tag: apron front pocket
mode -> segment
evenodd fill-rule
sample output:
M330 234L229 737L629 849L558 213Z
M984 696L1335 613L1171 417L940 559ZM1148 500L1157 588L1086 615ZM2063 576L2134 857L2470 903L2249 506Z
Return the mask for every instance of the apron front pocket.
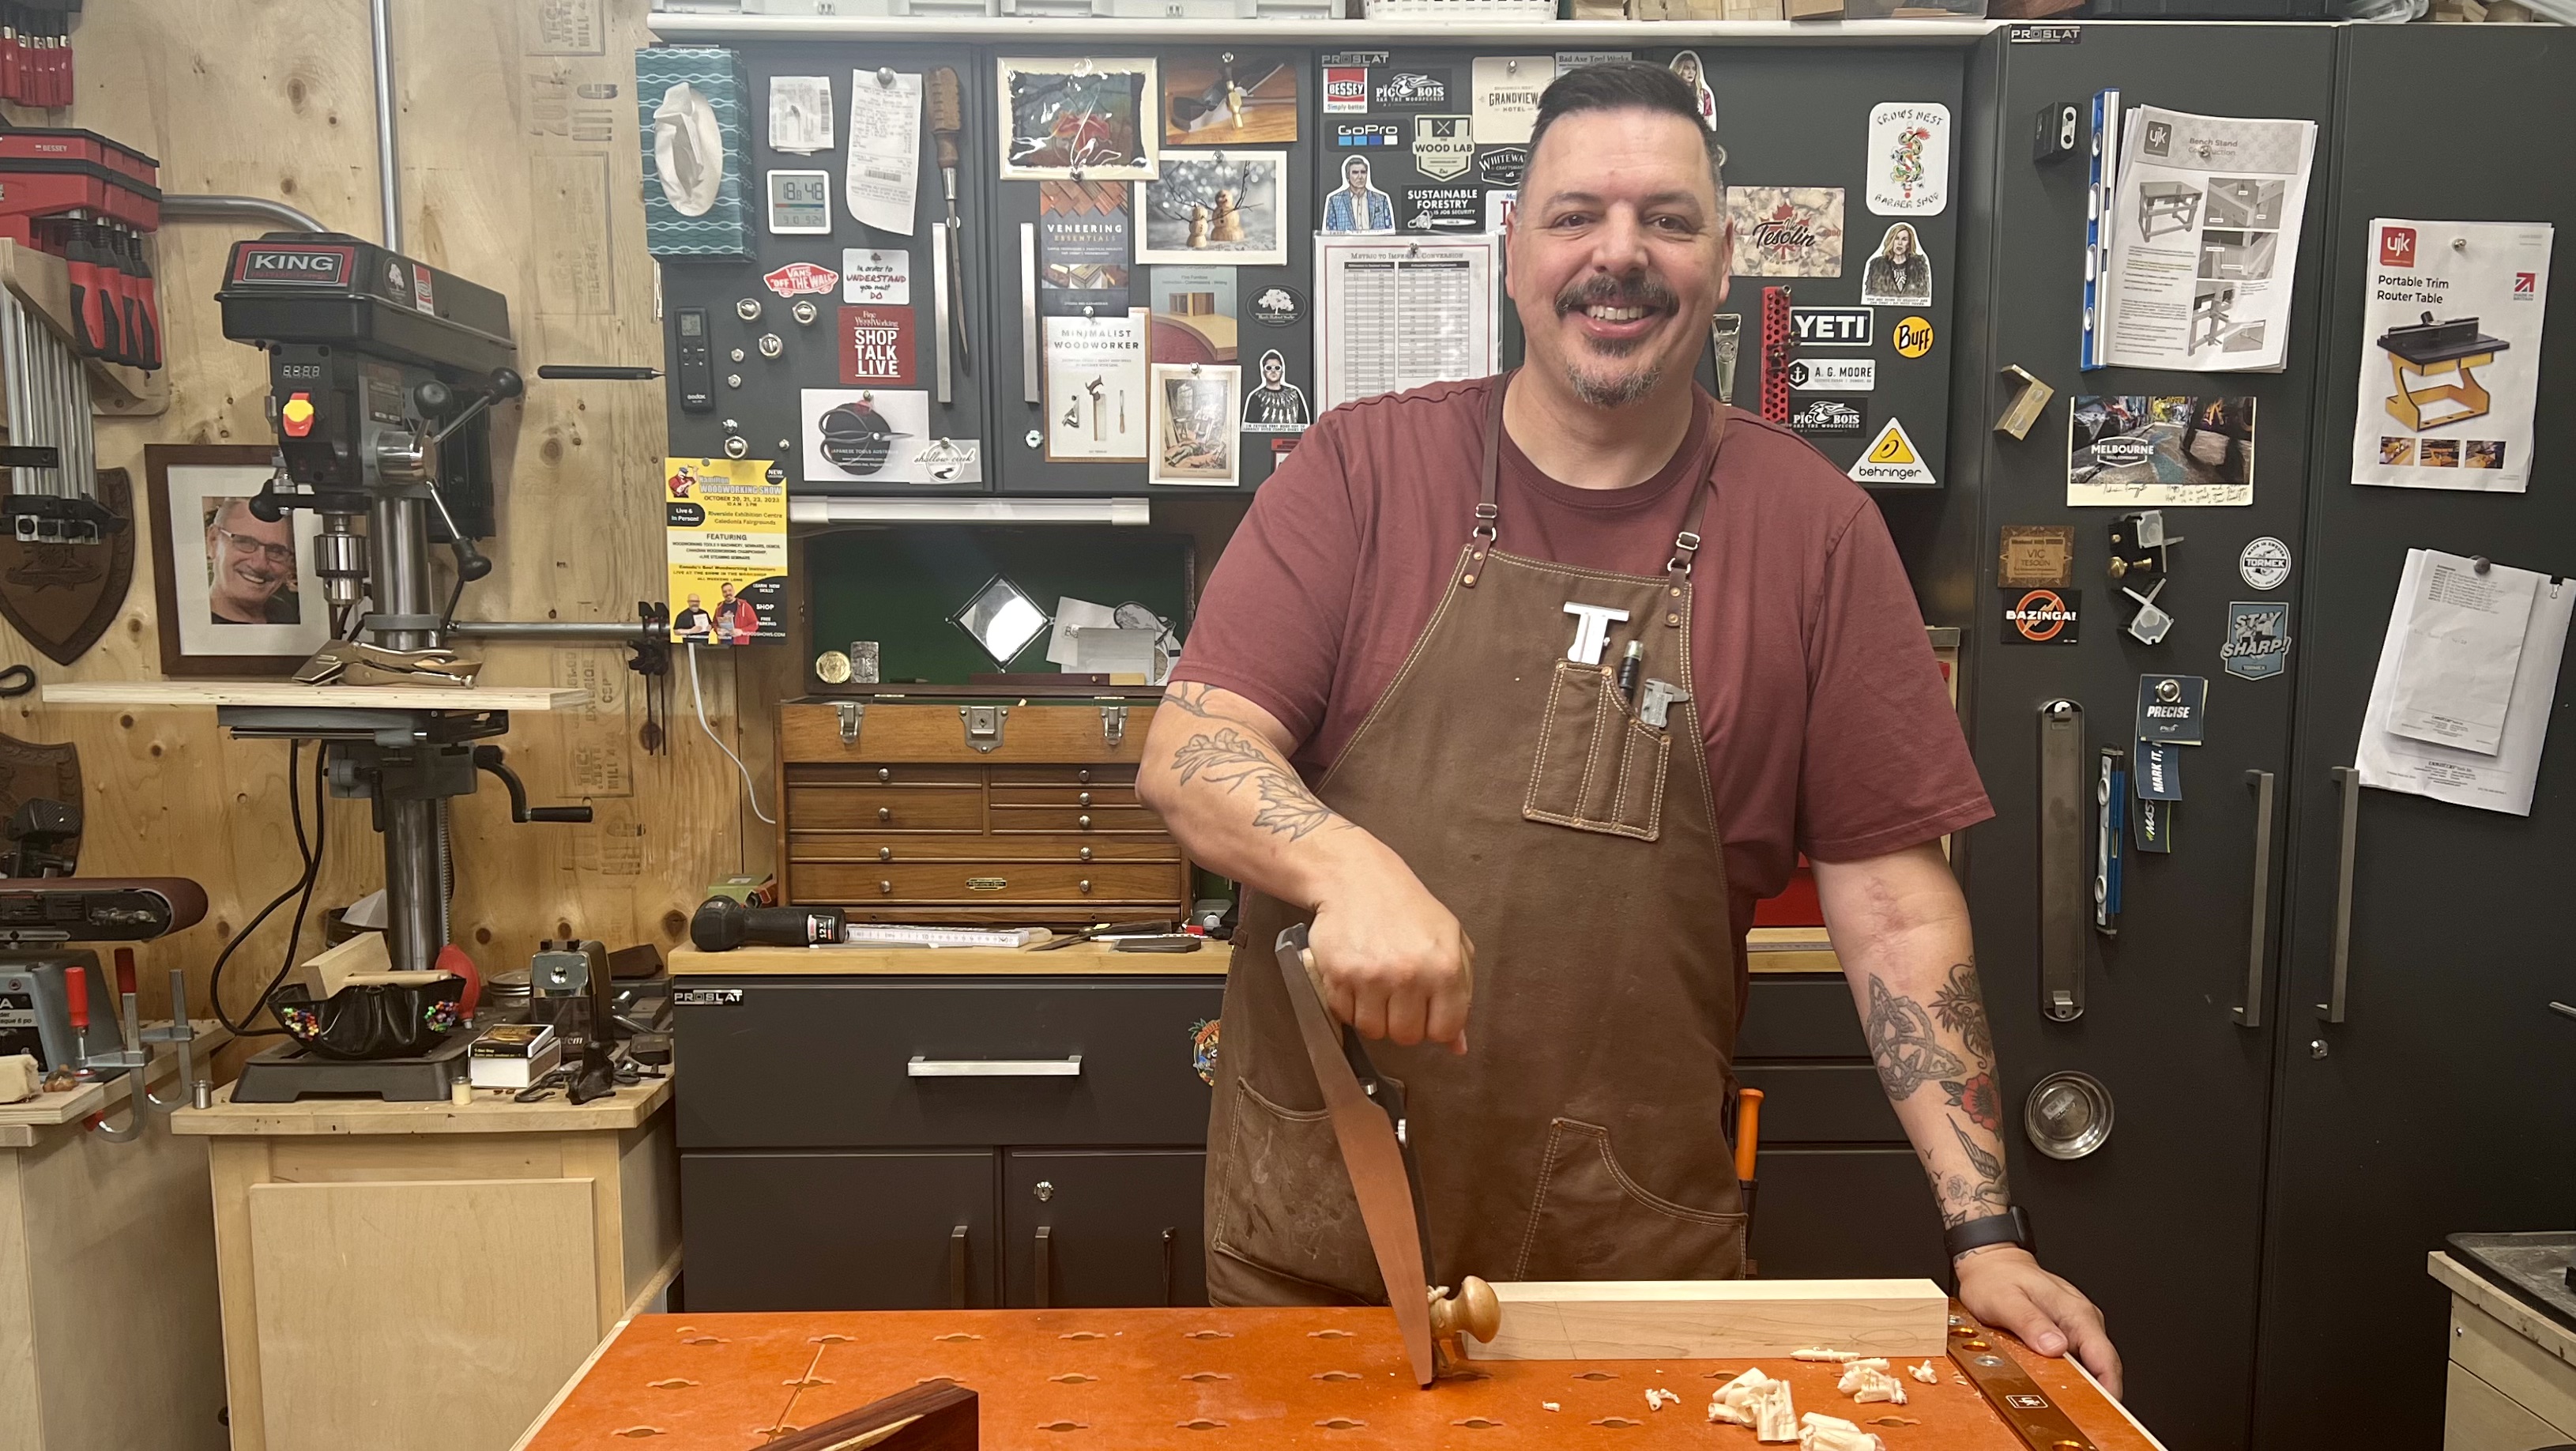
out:
M1518 1281L1741 1278L1746 1216L1741 1212L1692 1208L1660 1197L1636 1182L1615 1158L1606 1127L1559 1117L1552 1122L1528 1229L1509 1278ZM1733 1183L1730 1163L1725 1184Z
M1285 1109L1237 1078L1220 1181L1212 1195L1210 1284L1215 1303L1289 1305L1384 1303L1382 1281L1328 1112Z
M1659 838L1671 743L1669 734L1640 723L1619 696L1611 672L1561 659L1553 675L1522 814L1527 820L1649 841Z

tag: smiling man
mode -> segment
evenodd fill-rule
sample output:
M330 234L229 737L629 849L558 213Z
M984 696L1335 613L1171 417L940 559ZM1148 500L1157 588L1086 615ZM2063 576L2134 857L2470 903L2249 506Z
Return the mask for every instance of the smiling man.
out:
M1140 766L1139 788L1199 862L1245 883L1209 1140L1207 1279L1219 1303L1337 1302L1385 1295L1270 947L1281 928L1304 919L1330 1005L1407 1086L1435 1281L1730 1277L1742 1274L1744 1219L1725 1134L1751 911L1807 853L1883 1085L1929 1174L1967 1305L2051 1354L2071 1347L2116 1387L2118 1363L2094 1307L2035 1261L2008 1198L1992 1055L1964 903L1937 840L1989 816L1894 547L1872 502L1798 438L1712 401L1692 377L1730 258L1716 143L1687 84L1661 68L1625 62L1570 71L1543 95L1506 252L1528 360L1517 373L1369 399L1325 414L1266 484L1219 564Z

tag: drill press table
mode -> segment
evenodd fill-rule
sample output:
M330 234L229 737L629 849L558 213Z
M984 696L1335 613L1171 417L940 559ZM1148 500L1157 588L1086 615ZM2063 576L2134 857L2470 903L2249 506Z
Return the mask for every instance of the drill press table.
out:
M1905 1380L1908 1405L1857 1404L1833 1389L1840 1367L1769 1357L1748 1361L1473 1361L1466 1375L1418 1390L1386 1309L1155 1309L641 1315L619 1327L519 1444L519 1451L572 1451L630 1445L676 1451L742 1451L938 1377L978 1392L982 1447L1082 1451L1304 1447L1643 1448L1666 1445L1758 1451L1752 1430L1706 1422L1710 1393L1751 1363L1793 1384L1796 1409L1843 1417L1882 1437L1890 1451L2012 1451L2023 1444L1944 1356L1934 1385ZM2103 1451L2156 1451L2157 1443L2067 1362L2045 1359L1996 1336ZM1650 1412L1646 1389L1673 1390L1680 1403Z

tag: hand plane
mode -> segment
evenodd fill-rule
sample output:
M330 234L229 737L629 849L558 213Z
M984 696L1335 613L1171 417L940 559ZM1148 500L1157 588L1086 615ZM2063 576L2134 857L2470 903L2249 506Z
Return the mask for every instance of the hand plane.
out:
M1315 1073L1418 1384L1429 1389L1442 1367L1465 1359L1459 1335L1490 1341L1499 1326L1499 1302L1489 1285L1474 1276L1465 1277L1456 1295L1428 1283L1429 1253L1419 1179L1409 1142L1402 1084L1377 1073L1355 1028L1333 1021L1307 945L1308 926L1299 923L1281 932L1274 947L1309 1060Z
M352 641L333 641L320 648L292 676L298 683L353 686L404 685L462 688L472 686L483 662L444 649L394 650Z

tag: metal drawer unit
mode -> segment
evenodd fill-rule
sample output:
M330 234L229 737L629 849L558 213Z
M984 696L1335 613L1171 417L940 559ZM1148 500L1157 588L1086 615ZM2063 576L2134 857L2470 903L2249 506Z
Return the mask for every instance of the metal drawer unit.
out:
M781 705L781 875L788 902L839 906L871 920L1084 925L1105 916L1179 916L1191 898L1190 866L1159 818L1136 800L1136 763L1155 705L1114 700L921 700L878 698Z

